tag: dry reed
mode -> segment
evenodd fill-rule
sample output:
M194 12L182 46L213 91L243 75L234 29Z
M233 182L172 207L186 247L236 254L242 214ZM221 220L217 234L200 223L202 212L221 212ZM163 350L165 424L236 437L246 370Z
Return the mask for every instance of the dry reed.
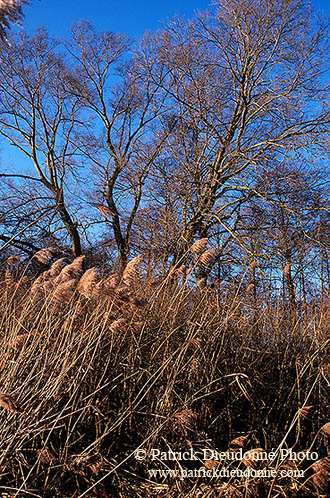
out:
M321 493L327 493L330 489L330 457L326 457L314 463L311 467L314 472L314 474L311 479L316 490Z
M137 273L138 267L142 259L142 256L137 256L131 260L126 266L123 273L122 278L123 283L125 284L130 285L134 282L137 277Z
M205 251L208 242L208 238L203 238L198 240L191 246L190 251L193 254L199 254Z
M49 264L54 255L54 249L50 247L48 247L40 250L33 255L33 258L45 265Z
M78 284L77 287L77 291L81 294L85 296L86 298L90 298L93 294L93 290L94 290L97 284L99 279L98 276L98 268L96 267L92 267L85 272L80 279Z
M206 267L206 266L210 266L214 261L215 257L215 249L210 249L205 251L200 255L199 259L199 263Z
M7 394L3 392L0 392L0 406L6 410L14 413L18 413L22 412L21 408L17 402L12 396Z

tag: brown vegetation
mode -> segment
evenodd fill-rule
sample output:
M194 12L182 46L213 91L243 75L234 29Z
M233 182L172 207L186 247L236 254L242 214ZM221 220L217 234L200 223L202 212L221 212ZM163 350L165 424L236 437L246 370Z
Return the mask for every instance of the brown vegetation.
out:
M227 292L206 285L203 289L177 275L174 280L165 278L155 287L138 269L139 258L128 264L122 278L114 274L103 278L95 268L82 272L82 258L78 258L58 272L57 262L37 278L43 287L50 280L49 291L35 297L33 278L22 286L18 277L7 284L1 303L1 358L0 381L3 389L13 394L1 394L1 404L11 415L2 418L0 445L3 474L0 485L18 488L22 490L37 489L45 495L83 496L86 489L107 490L109 496L120 496L127 475L131 476L123 495L130 496L134 480L141 493L152 496L157 488L162 496L189 496L193 489L205 490L205 496L212 496L209 478L174 480L174 487L169 488L166 478L155 478L152 486L147 470L168 468L160 461L138 461L133 457L136 448L182 451L187 447L195 451L208 449L248 452L242 462L231 462L230 468L261 470L265 468L304 470L306 477L252 479L248 487L245 478L223 478L213 483L219 496L313 496L328 489L328 458L322 458L322 449L328 448L328 384L321 373L329 361L329 340L318 339L329 335L329 311L321 302L315 310L315 302L292 314L284 304L265 294L255 303L245 293ZM295 451L313 450L319 453L317 461L255 461L248 456L274 448L291 448ZM224 468L224 461L209 459L195 464L208 470ZM91 278L93 283L91 293L86 293ZM170 466L177 468L176 461L171 461ZM308 422L309 432L303 429ZM99 292L92 292L99 285Z
M329 496L330 276L329 159L329 104L330 26L305 0L216 0L208 11L186 21L175 18L154 35L148 33L134 45L122 33L97 33L88 21L74 25L67 40L55 40L42 27L32 36L22 32L0 42L0 136L27 160L27 169L3 167L0 174L0 420L0 496L3 489L45 498L121 497L212 498L302 498ZM0 0L0 38L4 37L9 20L19 20L24 2ZM153 448L175 458L151 458ZM178 458L182 451L199 455L189 460ZM225 450L242 458L231 459ZM284 456L290 448L295 456ZM197 469L205 474L191 476Z

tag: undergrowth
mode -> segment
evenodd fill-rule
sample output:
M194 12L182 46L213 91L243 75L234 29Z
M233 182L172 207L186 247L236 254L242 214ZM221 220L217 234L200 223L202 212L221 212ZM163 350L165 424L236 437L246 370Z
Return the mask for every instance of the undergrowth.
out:
M257 295L219 286L195 286L183 270L173 272L165 279L149 280L137 274L138 259L132 261L122 275L100 276L97 268L84 272L82 256L69 265L63 259L36 278L10 268L2 275L0 309L1 353L0 358L0 464L0 491L19 496L65 497L102 496L281 497L328 496L330 476L329 441L330 434L329 413L330 364L329 359L329 303L306 303L293 308L272 294ZM150 469L192 472L194 468L215 469L276 469L276 476L241 478L234 476L221 478L150 476ZM206 449L220 452L259 449L275 453L273 460L250 461L246 458L233 461L210 458L180 460L179 451L200 455ZM318 458L281 459L280 452L289 448L294 452L314 452ZM302 471L300 476L280 476L282 468ZM158 458L152 458L153 449L159 450Z

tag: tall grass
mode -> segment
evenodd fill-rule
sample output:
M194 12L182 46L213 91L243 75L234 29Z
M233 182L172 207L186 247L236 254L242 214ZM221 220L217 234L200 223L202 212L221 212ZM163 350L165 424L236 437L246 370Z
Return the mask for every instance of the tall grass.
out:
M1 343L0 368L0 490L18 494L25 490L37 496L117 496L311 496L329 493L329 463L328 459L330 363L329 356L329 306L325 303L310 303L293 309L271 295L252 296L243 286L225 290L218 286L199 288L188 282L183 271L157 282L145 280L138 275L139 258L130 263L122 277L117 275L101 278L95 268L84 272L82 258L78 258L70 265L58 262L36 279L7 271L1 280L0 319ZM213 481L203 479L151 480L147 471L151 468L166 469L163 461L139 461L134 458L135 449L142 448L148 453L153 448L177 451L206 448L221 450L241 445L246 450L260 448L267 450L285 448L318 451L317 463L305 460L290 463L305 471L305 478L243 479L232 478ZM192 463L166 462L172 469ZM278 459L270 464L276 468L286 464Z

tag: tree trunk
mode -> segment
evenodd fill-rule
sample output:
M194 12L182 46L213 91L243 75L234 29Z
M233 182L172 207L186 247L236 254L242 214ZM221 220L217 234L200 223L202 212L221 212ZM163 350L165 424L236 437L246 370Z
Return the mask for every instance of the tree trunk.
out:
M72 221L71 217L65 206L64 200L62 191L57 195L56 204L56 209L60 216L66 228L71 240L72 253L75 258L81 255L81 245L80 236L77 227L77 223Z

